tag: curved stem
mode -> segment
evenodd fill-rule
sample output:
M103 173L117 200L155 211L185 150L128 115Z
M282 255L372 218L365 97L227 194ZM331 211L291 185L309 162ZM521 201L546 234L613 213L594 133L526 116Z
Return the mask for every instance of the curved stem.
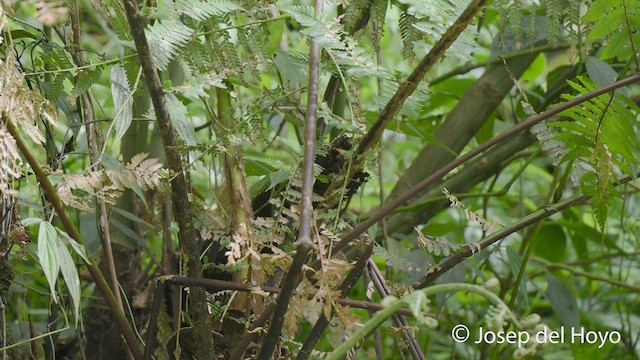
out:
M484 297L490 301L495 305L504 308L511 315L510 319L513 320L516 326L520 327L516 319L503 301L495 294L483 287L476 285L461 283L446 284L436 285L413 293L403 298L394 301L383 310L379 312L373 317L359 330L355 333L346 341L332 352L326 360L337 360L342 358L351 348L355 346L370 333L380 326L385 320L391 316L406 304L413 302L415 297L420 296L428 296L439 293L446 292L464 291L476 293Z

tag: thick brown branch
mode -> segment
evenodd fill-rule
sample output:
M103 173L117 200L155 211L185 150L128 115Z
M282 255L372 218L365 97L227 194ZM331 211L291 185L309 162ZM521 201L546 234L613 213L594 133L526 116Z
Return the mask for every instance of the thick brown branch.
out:
M172 200L179 229L179 238L187 274L192 277L201 277L202 267L199 257L199 253L193 221L193 214L180 153L177 147L176 136L171 123L162 85L152 58L148 42L144 32L144 21L141 16L135 0L123 0L129 25L136 47L146 83L156 115L156 119L163 143L166 157L167 165L174 175L171 182L172 190ZM196 356L203 359L211 355L212 339L209 327L210 320L208 314L205 290L197 288L192 290L192 300L190 304L190 310L196 342Z

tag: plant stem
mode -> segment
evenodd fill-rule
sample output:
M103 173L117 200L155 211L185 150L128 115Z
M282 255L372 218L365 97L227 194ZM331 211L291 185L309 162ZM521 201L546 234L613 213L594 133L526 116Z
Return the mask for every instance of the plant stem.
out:
M376 212L366 220L359 224L348 234L334 246L334 252L342 250L348 244L398 207L416 195L424 189L434 184L455 169L481 153L502 142L513 137L519 133L530 128L534 125L552 117L570 108L592 99L596 97L614 90L640 81L640 74L636 74L564 103L556 107L539 114L531 117L508 130L494 137L444 166L399 196Z
M282 282L282 290L277 300L272 319L261 350L258 356L258 360L267 360L272 358L273 351L279 341L285 316L288 311L288 305L299 279L302 275L301 271L313 246L311 235L311 226L313 214L313 206L312 201L314 177L318 100L319 69L321 48L317 40L312 39L310 49L309 74L309 86L306 119L303 176L300 223L298 231L297 250L292 263ZM323 0L315 0L315 11L318 15L324 7Z
M174 212L179 228L179 237L186 273L192 277L202 277L202 268L193 220L193 214L189 196L188 186L185 177L181 155L177 145L176 135L172 126L163 88L153 60L144 30L144 21L139 11L136 0L123 0L128 22L136 47L140 64L143 70L145 81L152 101L156 116L156 120L162 140L167 164L173 175L171 182ZM193 325L196 348L194 352L199 359L205 359L211 356L213 346L210 325L210 318L207 306L206 292L201 288L194 288L191 292L191 299L189 311Z
M14 124L10 120L7 114L3 110L2 117L2 121L6 124L8 132L12 135L18 147L25 158L30 165L36 177L45 196L56 212L68 235L78 243L84 245L82 238L55 189L49 180L41 165L37 161L27 145L23 140ZM125 316L123 309L118 303L105 278L90 254L86 254L90 262L85 262L87 268L106 303L113 315L131 352L135 359L142 359L143 353L134 333Z
M380 326L383 322L406 304L411 302L418 292L422 292L423 296L430 296L437 293L457 291L464 291L476 293L486 298L495 305L508 309L507 305L496 295L483 287L476 285L460 283L452 283L446 284L436 285L413 293L401 299L396 300L392 303L387 305L385 309L377 313L361 328L331 353L326 359L329 360L340 360L351 348L355 346L370 333ZM516 317L511 316L513 321Z

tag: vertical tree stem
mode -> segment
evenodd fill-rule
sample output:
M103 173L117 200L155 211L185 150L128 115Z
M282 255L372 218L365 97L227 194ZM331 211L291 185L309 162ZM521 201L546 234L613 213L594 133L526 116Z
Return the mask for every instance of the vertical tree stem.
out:
M135 0L123 0L125 10L133 39L135 43L138 56L156 115L156 119L163 143L167 164L173 175L172 185L172 200L179 229L179 239L187 275L196 278L202 276L202 267L199 257L199 252L193 220L193 215L180 152L177 147L176 135L173 129L162 85L152 58L148 42L144 30L144 23ZM212 335L209 327L210 321L205 290L201 288L192 288L191 293L191 299L189 312L192 320L196 346L194 350L196 355L200 359L205 359L211 356L212 346Z
M292 263L283 280L282 291L277 300L272 320L259 355L258 360L266 360L270 359L277 344L282 331L285 316L288 310L288 304L297 283L297 279L302 275L301 270L313 245L311 238L311 225L313 212L312 199L314 176L317 117L318 84L320 56L321 49L319 43L312 38L310 52L309 75L309 87L306 120L303 176L302 199L299 232L298 230L297 250ZM323 9L323 0L315 0L315 11L318 15Z

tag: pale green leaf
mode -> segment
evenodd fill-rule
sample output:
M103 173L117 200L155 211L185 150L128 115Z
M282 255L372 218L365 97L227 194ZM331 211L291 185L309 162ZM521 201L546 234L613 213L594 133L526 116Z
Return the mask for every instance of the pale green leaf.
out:
M59 257L60 268L64 279L72 299L73 303L76 322L78 321L80 312L80 297L81 291L79 275L74 262L68 250L62 241L56 241L57 249Z
M37 224L40 224L42 221L42 219L38 218L27 218L21 220L22 225L26 227Z
M111 91L116 111L116 115L113 121L116 135L114 141L118 141L122 138L132 122L133 112L133 101L130 87L125 70L121 65L117 64L112 67L111 74Z
M86 250L84 246L73 239L65 232L61 230L56 228L57 232L58 230L58 235L67 240L72 247L75 252L87 263L85 264L91 264L91 263L87 255Z
M50 287L50 291L53 298L57 303L57 299L55 287L59 270L60 272L59 253L57 247L58 238L54 226L47 221L40 222L37 248L37 254L45 275Z

